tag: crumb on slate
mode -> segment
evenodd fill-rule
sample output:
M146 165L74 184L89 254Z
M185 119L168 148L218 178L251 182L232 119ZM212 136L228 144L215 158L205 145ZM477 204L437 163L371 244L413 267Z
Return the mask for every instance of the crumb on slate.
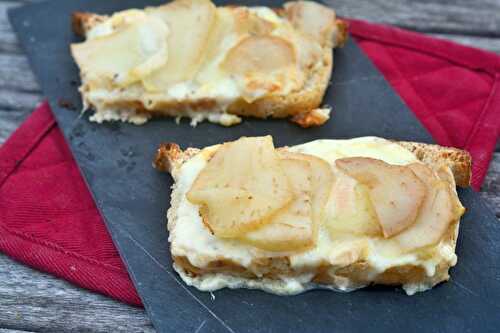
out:
M76 110L76 108L74 104L70 101L62 98L58 100L58 105L63 108L70 110Z

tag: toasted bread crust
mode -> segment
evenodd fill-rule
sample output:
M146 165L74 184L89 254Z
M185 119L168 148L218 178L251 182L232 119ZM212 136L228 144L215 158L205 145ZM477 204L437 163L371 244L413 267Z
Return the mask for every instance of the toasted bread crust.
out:
M344 277L349 279L356 285L362 286L370 284L399 285L423 282L432 285L449 279L448 269L450 265L445 262L440 262L433 277L429 277L423 267L408 264L391 268L380 274L373 280L367 282L366 277L371 268L365 261L355 261L338 270L333 277L327 273L328 266L316 268L313 281L317 283L335 285L335 279ZM247 268L226 258L219 258L202 268L194 266L186 256L172 255L176 266L192 277L202 276L206 274L224 273L247 279L258 279L263 278L277 279L281 276L291 277L300 275L305 272L292 267L288 256L281 256L269 258L255 258ZM396 142L413 153L421 161L436 169L444 165L448 165L453 172L454 178L459 180L462 185L468 184L470 176L470 157L467 152L457 149L413 142ZM169 143L160 145L153 165L159 170L170 172L175 179L182 164L202 150L190 147L183 152L177 144ZM176 184L173 186L171 206L168 212L168 230L173 231L177 220L177 211L183 195L176 188ZM455 249L459 222L452 222L442 240ZM448 181L451 174L448 172L444 174L438 173L441 178ZM260 272L258 276L252 272Z
M320 106L331 76L333 65L333 57L331 48L325 47L322 57L322 66L317 70L310 73L305 88L283 96L266 96L250 103L241 98L236 100L227 107L227 113L239 116L261 118L283 118L292 117L291 121L297 123L303 127L319 126L325 123L329 118L318 120L318 117L309 117L293 118L299 114L306 115L310 114ZM177 116L188 110L192 112L205 111L209 108L217 105L217 100L208 98L201 101L170 101L146 105L142 100L120 100L106 105L112 108L134 109L139 113L144 113L156 117L168 117ZM72 24L73 30L77 35L85 37L86 33L96 25L104 21L108 17L91 13L75 12L72 17ZM337 33L335 37L335 46L343 46L347 39L347 22L336 19ZM277 14L283 14L278 9Z
M104 21L108 16L93 14L95 13L81 12L74 12L71 19L72 29L75 34L81 37L85 37L87 32L93 27L98 24Z
M404 141L395 141L395 142L414 154L418 160L433 167L438 168L444 164L449 167L453 174L457 186L466 187L470 185L471 173L471 155L466 151L451 147L445 147L433 144ZM161 171L170 172L179 167L192 156L199 152L199 149L193 148L188 148L184 153L176 143L164 143L158 148L154 163L155 168Z
M159 171L172 173L175 170L180 168L182 164L198 153L200 150L196 148L189 148L184 151L175 143L162 143L158 149L154 160L152 165Z
M336 45L339 47L343 47L345 43L346 43L348 38L348 34L349 24L345 21L337 19L336 21L338 32L336 36Z
M466 187L470 186L471 176L471 166L472 162L470 154L466 151L450 147L444 147L437 145L412 142L399 141L397 143L414 154L421 161L430 165L439 165L446 164L451 170L455 179L456 184L461 187Z

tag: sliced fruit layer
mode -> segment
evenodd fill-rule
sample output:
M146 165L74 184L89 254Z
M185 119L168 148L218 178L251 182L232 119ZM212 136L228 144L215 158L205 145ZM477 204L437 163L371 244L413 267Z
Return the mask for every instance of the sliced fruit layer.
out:
M263 74L284 68L294 64L296 60L295 51L293 45L289 42L279 37L271 36L249 36L241 41L228 52L222 66L225 70L231 73L244 75L258 72Z
M243 7L236 7L234 8L228 8L228 10L232 11L232 15L234 18L234 32L239 35L245 35L258 36L267 35L271 33L276 26L270 21L259 17L256 13L252 12L247 8Z
M381 226L384 237L391 237L410 227L415 221L420 208L422 205L426 192L425 184L419 179L409 167L391 165L380 160L370 158L358 157L346 158L336 160L336 166L344 172L368 188L370 199L373 204L378 220Z
M169 57L166 64L149 76L143 79L143 83L147 91L163 91L168 88L171 84L191 79L198 70L199 66L203 60L203 56L211 30L214 24L216 15L216 7L208 0L178 0L159 7L151 8L147 8L146 12L149 16L158 18L165 22L170 30L168 41Z
M291 181L296 198L291 204L285 207L271 217L269 223L255 230L245 234L242 240L257 247L271 251L282 251L297 250L314 245L314 234L312 218L311 197L311 168L308 162L295 159L291 159L285 158L280 161L288 177Z
M334 176L330 164L324 160L315 156L306 154L288 152L284 151L280 151L279 153L282 158L290 158L308 162L311 168L311 193L312 207L314 230L315 238L320 225L323 224L325 217L325 206L327 203L334 180Z
M377 216L370 199L369 191L366 186L358 182L354 179L346 175L339 175L336 180L326 207L326 225L332 237L342 233L348 233L372 236L381 236L381 228Z
M280 151L280 155L284 169L291 182L297 197L291 204L274 215L269 223L245 235L243 240L257 247L271 251L298 251L307 249L314 246L317 240L319 227L323 220L323 213L334 178L329 164L322 159L309 155Z
M317 3L309 1L297 1L284 4L286 14L288 18L297 29L324 45L331 45L333 42L332 38L336 28L335 22L336 20L335 13L323 6Z
M109 17L101 16L86 33L87 41L72 45L73 55L81 70L82 82L88 105L98 108L119 108L121 104L129 104L136 108L168 114L178 112L177 108L201 109L211 112L256 113L245 106L245 102L250 104L265 97L274 96L284 96L310 88L305 86L306 82L313 80L331 65L329 49L335 45L327 45L325 38L331 34L338 24L333 10L318 4L302 2L289 3L283 8L221 6L217 8L210 0L175 0L161 6L121 11ZM277 111L258 104L264 111L258 116L267 117ZM236 123L228 121L205 115L209 120L227 125ZM95 89L104 89L114 93L105 95L91 93ZM309 104L319 104L314 100ZM312 122L317 125L323 122Z
M120 86L124 86L140 80L141 77L150 73L164 65L167 61L168 57L167 37L169 33L168 27L159 19L153 19L138 18L129 24L122 22L120 30L108 35L96 38L80 44L72 44L71 49L73 56L80 67L88 82L104 80Z
M463 208L456 201L449 183L441 180L435 175L429 167L419 163L409 165L413 171L426 186L427 193L423 204L421 208L415 224L398 235L394 238L404 250L409 251L423 247L433 245L439 242L452 222L457 221L463 213ZM458 210L456 206L460 206Z
M241 91L242 98L250 103L259 98L268 94L280 91L282 92L298 88L303 83L304 75L299 70L297 63L297 53L292 43L283 38L269 35L265 36L253 36L251 35L243 39L228 52L221 65L224 72L234 78Z
M202 212L202 218L216 236L223 237L237 237L264 224L269 222L269 217L290 203L295 197L288 178L282 168L281 163L275 151L271 136L264 137L242 138L236 141L223 144L216 152L196 179L187 195L188 200L203 207Z
M322 223L333 238L355 235L372 237L404 252L412 251L438 243L445 235L451 224L459 219L464 210L452 188L453 184L445 170L435 171L421 162L402 166L392 165L376 159L360 157L343 158L335 160L337 168L334 175L331 165L319 158L311 155L274 149L271 136L252 138L244 138L219 146L196 179L187 195L189 201L200 206L199 210L204 224L214 235L224 238L234 238L263 250L279 252L302 251L315 247L319 229Z

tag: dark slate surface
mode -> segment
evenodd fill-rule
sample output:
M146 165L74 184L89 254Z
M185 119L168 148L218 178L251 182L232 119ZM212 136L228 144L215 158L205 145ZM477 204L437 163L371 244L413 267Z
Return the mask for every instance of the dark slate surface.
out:
M159 331L193 331L199 328L202 332L229 331L233 332L280 331L314 332L323 331L387 331L394 330L411 332L434 331L446 332L477 331L496 331L500 323L500 264L497 259L500 248L500 225L476 193L469 190L460 190L461 199L468 210L463 219L458 245L459 265L451 271L452 280L427 292L408 298L400 288L374 287L347 294L319 290L292 297L279 297L253 290L223 290L214 293L215 297L184 285L171 267L165 224L165 214L168 208L171 180L168 175L157 173L150 165L157 145L163 141L177 142L183 147L199 147L250 135L272 134L277 145L291 145L319 138L344 138L368 135L375 135L389 138L432 142L431 137L354 43L350 41L345 48L336 52L334 78L324 101L334 107L332 120L320 128L304 130L285 121L245 120L241 125L230 128L204 123L194 129L185 121L178 125L171 119L154 120L141 127L118 123L98 125L89 122L86 115L58 107L58 101L64 98L80 108L81 104L74 82L78 80L78 72L69 54L68 43L78 40L70 30L70 13L76 10L104 13L127 8L159 4L160 1L131 0L121 1L78 1L55 0L13 10L10 14L11 20L26 51L43 90L49 101L116 244L154 324ZM277 1L245 1L249 5L280 5Z

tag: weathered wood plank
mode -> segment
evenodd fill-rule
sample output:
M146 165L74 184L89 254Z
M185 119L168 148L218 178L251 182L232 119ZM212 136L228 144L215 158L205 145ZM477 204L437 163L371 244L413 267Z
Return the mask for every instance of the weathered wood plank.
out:
M27 109L31 110L44 98L41 94L37 92L26 92L15 90L6 89L0 88L0 110L23 110Z
M0 327L0 333L33 333L35 332L27 331L14 330L8 329L1 329Z
M12 54L0 53L0 89L10 89L27 92L40 92L40 89L31 70L26 56L21 54Z
M0 52L20 53L21 51L19 44L13 32L7 17L7 9L21 5L17 2L10 2L1 2L0 5Z
M323 0L334 8L341 16L352 17L396 25L424 32L449 33L467 35L490 36L500 36L500 2L496 0L469 1L465 0L447 0L443 1L439 0L414 1L410 0L386 0L364 1L336 0Z
M154 332L149 320L142 309L131 307L100 295L79 289L61 280L18 264L3 255L0 255L0 327L4 328L40 332Z

